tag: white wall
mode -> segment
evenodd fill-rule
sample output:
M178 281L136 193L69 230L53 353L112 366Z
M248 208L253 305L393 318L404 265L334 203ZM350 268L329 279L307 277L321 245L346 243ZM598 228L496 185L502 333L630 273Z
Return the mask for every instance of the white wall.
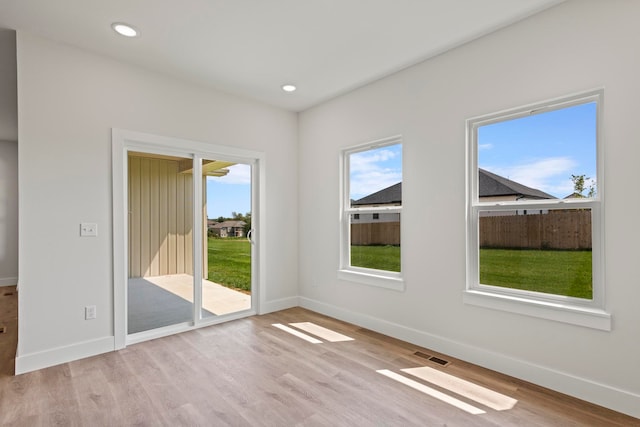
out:
M113 349L113 296L111 127L232 146L265 153L267 166L266 183L268 249L266 253L266 310L297 303L297 235L280 231L297 227L296 143L298 118L295 114L205 88L192 85L18 31L18 61L20 217L20 278L18 371L54 364ZM79 222L96 222L99 230L98 238L79 238ZM97 305L97 320L85 321L83 310L85 305Z
M638 53L640 2L583 0L568 2L519 23L302 113L299 123L300 304L504 372L640 417L640 332L640 288L637 277L640 200L633 191L640 152L637 129L638 96L640 91L640 57ZM462 304L465 279L465 118L600 87L605 87L604 129L606 216L605 233L607 307L613 315L613 330L608 332ZM397 292L338 280L339 153L342 148L402 133L404 145L402 247L407 291Z

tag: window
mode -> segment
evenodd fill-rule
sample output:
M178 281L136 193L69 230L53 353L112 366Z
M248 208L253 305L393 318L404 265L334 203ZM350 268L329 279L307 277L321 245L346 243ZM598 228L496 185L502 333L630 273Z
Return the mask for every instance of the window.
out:
M602 91L587 93L467 120L469 161L467 245L467 283L465 302L608 330L610 326L610 316L604 310L604 293L601 238L602 230L602 170L599 152L599 128Z
M400 137L394 137L343 150L341 158L343 167L342 171L341 256L339 276L344 279L399 290L403 289L401 262L401 222L402 200L402 145Z

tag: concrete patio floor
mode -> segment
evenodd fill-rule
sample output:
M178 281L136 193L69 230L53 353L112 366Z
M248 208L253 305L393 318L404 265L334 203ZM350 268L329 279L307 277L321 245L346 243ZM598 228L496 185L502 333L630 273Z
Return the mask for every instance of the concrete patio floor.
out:
M128 283L129 287L128 292L129 301L128 306L128 333L134 333L192 320L193 290L193 277L186 274L173 275L138 278L130 278ZM207 280L203 279L202 293L203 317L208 317L222 315L250 309L251 305L251 296Z

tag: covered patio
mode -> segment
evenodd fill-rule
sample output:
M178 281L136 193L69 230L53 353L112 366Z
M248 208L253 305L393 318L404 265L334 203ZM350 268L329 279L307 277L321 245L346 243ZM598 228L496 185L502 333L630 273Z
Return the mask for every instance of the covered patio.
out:
M184 322L191 321L193 316L193 276L186 274L175 274L162 276L130 278L128 282L128 333L131 334ZM250 309L251 305L251 295L231 289L203 278L202 287L202 295L203 317L218 316Z

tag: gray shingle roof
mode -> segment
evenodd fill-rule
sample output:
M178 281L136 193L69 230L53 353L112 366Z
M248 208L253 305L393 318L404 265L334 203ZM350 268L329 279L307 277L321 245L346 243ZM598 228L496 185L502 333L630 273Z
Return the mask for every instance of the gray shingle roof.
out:
M479 168L479 197L506 196L523 196L532 199L555 199L556 197L537 189L531 188L516 182L500 176L483 169Z
M378 191L353 202L352 200L352 206L371 205L399 204L402 200L402 184L401 182Z
M512 196L521 197L525 197L529 199L555 199L556 197L537 189L531 188L519 183L495 174L483 169L479 168L479 197ZM402 200L402 183L401 182L391 186L352 202L351 206L400 204Z

